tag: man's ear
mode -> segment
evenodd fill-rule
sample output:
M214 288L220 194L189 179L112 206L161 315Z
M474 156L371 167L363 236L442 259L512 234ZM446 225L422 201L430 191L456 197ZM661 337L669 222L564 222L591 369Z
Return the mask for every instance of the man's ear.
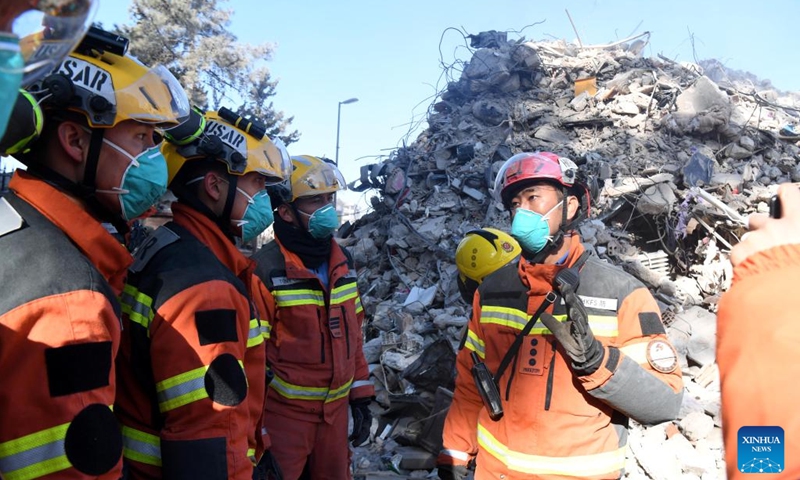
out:
M580 201L576 196L570 195L567 198L567 217L569 221L573 220L575 217L577 212L580 207Z
M282 220L293 225L295 217L292 209L288 203L284 203L278 206L277 211Z
M64 121L57 126L57 134L59 141L61 147L70 159L77 163L81 163L87 158L90 141L89 135L81 126L74 122L68 121Z
M202 188L208 197L215 202L219 201L223 198L223 194L227 195L227 192L225 192L223 186L225 183L218 175L213 172L208 172L203 176L202 183Z

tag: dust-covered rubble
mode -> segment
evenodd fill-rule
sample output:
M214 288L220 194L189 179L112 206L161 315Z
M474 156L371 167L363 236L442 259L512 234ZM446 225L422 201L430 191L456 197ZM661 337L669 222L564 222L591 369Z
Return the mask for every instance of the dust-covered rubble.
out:
M764 212L779 183L800 180L800 150L793 139L780 138L781 127L797 121L800 95L778 91L750 74L730 71L714 60L693 64L675 62L662 56L646 58L641 55L650 34L611 46L582 48L562 41L509 40L495 32L484 32L473 39L473 56L428 109L428 129L380 164L364 166L352 189L371 190L374 211L356 222L342 242L352 250L359 272L359 283L368 319L365 348L378 393L371 445L357 449L353 466L357 476L371 479L391 475L413 478L430 476L440 444L441 426L452 386L455 352L470 313L456 287L455 247L467 231L487 225L508 230L509 218L492 194L493 179L503 161L518 152L546 150L570 157L581 167L597 191L591 218L579 228L587 248L637 277L654 293L669 335L679 352L686 387L684 405L677 421L645 428L632 422L625 478L708 479L725 477L720 415L719 377L715 362L716 304L733 277L727 254L744 232L747 213Z

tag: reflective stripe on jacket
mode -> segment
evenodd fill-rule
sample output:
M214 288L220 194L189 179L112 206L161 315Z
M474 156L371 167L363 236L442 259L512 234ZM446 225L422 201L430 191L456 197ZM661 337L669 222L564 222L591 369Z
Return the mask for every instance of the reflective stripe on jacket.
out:
M357 287L357 277L341 247L333 241L329 266L330 289L325 289L318 277L304 266L298 256L282 247L277 239L265 246L252 257L257 261L256 274L270 292L262 296L271 299L269 318L273 319L267 346L267 363L274 375L268 389L267 414L289 416L314 422L329 421L335 411L348 403L341 400L369 397L374 394L362 348L362 325L364 313Z
M177 472L184 476L207 479L251 479L264 401L265 379L264 373L265 353L258 313L250 296L253 263L239 252L212 221L203 215L179 203L172 205L174 221L160 228L146 240L139 249L122 297L124 327L119 362L120 385L115 409L124 427L125 457L135 478L169 478Z
M476 352L494 373L516 337L550 291L555 274L563 267L523 263L502 268L483 281L474 300L465 346L458 354L456 386L453 402L445 422L444 448L439 457L439 463L464 465L477 454L476 479L495 478L559 478L568 477L610 479L619 477L624 466L628 416L646 424L668 421L677 415L682 396L682 382L679 367L665 373L657 372L645 358L630 358L625 352L625 348L641 345L659 347L668 343L657 305L647 289L632 277L616 268L590 257L581 271L578 292L587 308L588 320L595 336L605 347L604 364L591 375L579 377L572 372L564 353L544 324L538 321L523 342L516 359L497 382L505 414L498 423L491 420L483 407L470 372L473 363L469 353ZM573 265L584 251L577 238L572 236L572 244L566 264ZM562 322L566 319L566 307L559 300L547 309Z
M9 185L12 191L0 200L0 219L22 218L23 224L0 226L0 282L0 377L0 476L6 480L49 479L117 479L121 477L121 438L118 425L110 407L114 403L115 389L114 359L119 348L120 328L118 295L125 272L132 259L126 249L95 219L75 201L45 182L22 170L16 171Z

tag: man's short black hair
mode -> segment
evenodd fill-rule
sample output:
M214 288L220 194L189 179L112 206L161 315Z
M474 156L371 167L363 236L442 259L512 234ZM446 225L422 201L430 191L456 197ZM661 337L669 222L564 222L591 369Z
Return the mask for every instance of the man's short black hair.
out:
M185 200L187 196L197 197L201 182L196 182L186 186L186 183L199 177L204 177L207 173L212 172L219 174L221 176L227 176L228 172L227 167L221 162L209 157L205 157L207 158L190 160L185 162L170 184L170 189L175 196L180 200Z

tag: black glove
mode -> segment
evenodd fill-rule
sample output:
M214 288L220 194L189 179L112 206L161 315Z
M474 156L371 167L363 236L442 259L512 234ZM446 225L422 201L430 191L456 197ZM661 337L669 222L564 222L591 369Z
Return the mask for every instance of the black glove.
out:
M588 323L588 315L582 301L575 292L578 282L578 272L573 269L564 269L556 275L556 282L567 307L568 320L562 323L546 312L541 314L540 319L553 334L569 356L572 369L578 375L589 375L593 373L601 366L605 352L603 346L594 336Z
M465 480L468 474L468 470L467 466L459 465L437 465L438 475L439 479L444 480Z
M353 421L353 431L349 438L353 446L356 447L363 445L369 439L372 420L372 415L369 406L371 402L371 398L361 398L351 402L350 405Z
M258 464L255 468L253 474L253 480L283 480L283 474L275 458L270 451L265 451Z

